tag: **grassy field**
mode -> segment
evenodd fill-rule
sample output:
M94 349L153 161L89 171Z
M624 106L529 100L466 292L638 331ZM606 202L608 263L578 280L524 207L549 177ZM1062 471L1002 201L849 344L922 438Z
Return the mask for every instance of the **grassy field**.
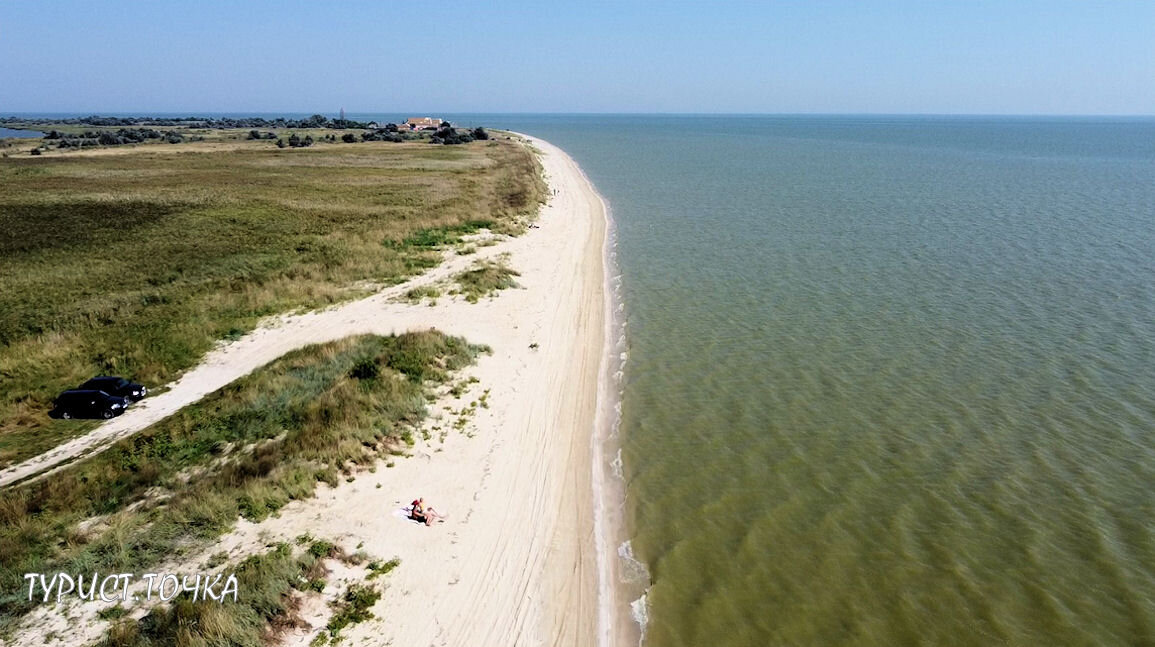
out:
M298 613L299 598L293 596L293 591L318 591L328 583L324 560L331 557L349 563L359 563L360 557L345 555L325 540L316 540L299 552L287 543L278 543L265 553L250 556L240 563L220 570L237 575L238 591L245 591L235 602L223 603L178 597L171 605L159 605L139 620L127 618L113 624L100 647L202 647L208 645L226 645L238 647L260 647L276 643L281 634L304 623ZM381 595L374 585L351 585L336 607L326 631L312 645L338 644L342 637L339 632L347 626L373 617L369 609Z
M0 500L0 642L18 619L32 608L22 576L26 572L139 573L194 552L233 526L239 516L260 521L292 500L310 497L319 481L336 485L342 477L404 447L422 417L435 385L449 383L452 372L469 364L484 349L433 331L386 337L364 336L311 347L291 353L95 456L68 467L48 478L6 490ZM145 644L131 631L112 644Z
M50 151L40 156L14 155L0 159L0 318L0 467L36 454L92 427L87 421L52 421L47 414L54 395L96 374L118 374L155 389L194 364L219 340L240 336L269 314L322 306L363 294L374 285L393 283L438 263L436 248L480 227L515 233L532 217L545 193L539 165L527 148L508 140L479 141L457 147L423 143L320 143L305 149L278 149L268 141L243 141L243 132L214 132L212 141L177 144L147 144L77 152Z

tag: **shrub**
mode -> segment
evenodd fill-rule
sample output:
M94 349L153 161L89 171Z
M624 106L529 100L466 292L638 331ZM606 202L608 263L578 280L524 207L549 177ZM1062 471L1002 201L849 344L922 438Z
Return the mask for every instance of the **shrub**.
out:
M370 609L380 597L381 593L371 586L357 585L351 585L347 591L342 601L336 607L335 612L327 625L330 636L335 639L341 630L348 625L358 623L375 617Z
M350 376L355 379L362 380L370 380L378 378L380 374L380 367L375 357L367 356L357 360L350 372Z
M345 133L347 134L342 135L341 140L346 143L354 143L356 140L356 136L350 133Z

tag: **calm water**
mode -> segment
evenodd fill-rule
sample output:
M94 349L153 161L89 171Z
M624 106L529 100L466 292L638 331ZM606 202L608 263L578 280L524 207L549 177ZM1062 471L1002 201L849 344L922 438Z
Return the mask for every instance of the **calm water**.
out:
M44 135L38 131L37 131L0 127L0 138L38 138Z
M630 352L624 398L624 456L633 549L652 573L646 645L1152 644L1155 640L1155 121L1083 119L555 117L506 124L549 139L572 153L612 205L619 233Z

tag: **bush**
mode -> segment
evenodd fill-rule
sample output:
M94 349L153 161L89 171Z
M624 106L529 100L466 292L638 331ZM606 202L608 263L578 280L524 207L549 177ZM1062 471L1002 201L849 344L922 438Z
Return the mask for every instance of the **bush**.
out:
M40 148L35 148L30 151L30 155L38 156L42 154Z
M441 126L430 139L431 143L440 144L451 145L467 143L474 139L471 131L462 133L453 128L448 122L442 122Z
M352 133L347 133L341 136L342 142L349 143L353 143L356 141L356 137Z
M489 136L487 132L483 127L477 127L472 131L472 135L474 139L479 140L488 140Z
M378 378L380 374L380 366L374 356L366 356L357 360L354 365L349 374L352 378L360 380L370 380Z
M341 602L336 605L335 611L326 627L331 637L335 639L344 627L371 619L375 616L370 610L380 597L381 593L371 586L359 585L351 585L347 590Z
M279 138L276 140L276 144L278 148L284 148L286 145L284 140Z

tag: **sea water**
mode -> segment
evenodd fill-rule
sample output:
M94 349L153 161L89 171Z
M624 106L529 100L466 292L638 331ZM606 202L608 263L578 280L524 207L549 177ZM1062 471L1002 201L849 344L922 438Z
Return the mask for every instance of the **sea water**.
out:
M1155 641L1155 119L920 117L475 117L476 121L541 136L572 154L613 208L628 325L622 430L630 543L621 552L645 565L652 583L635 613L646 620L646 645L1148 644Z

